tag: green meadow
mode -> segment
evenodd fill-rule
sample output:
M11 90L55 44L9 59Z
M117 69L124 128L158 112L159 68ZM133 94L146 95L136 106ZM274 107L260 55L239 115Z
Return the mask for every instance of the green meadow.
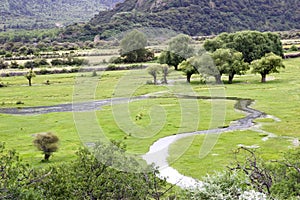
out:
M275 159L281 156L283 152L293 147L292 141L300 136L299 109L300 81L297 75L300 69L300 58L283 61L286 67L278 74L272 74L268 76L269 80L264 84L260 83L260 76L251 74L236 77L233 84L226 84L227 77L223 77L225 84L221 86L211 86L199 83L199 77L193 77L191 85L186 85L184 77L179 73L173 72L168 76L169 82L168 86L145 84L153 78L144 70L135 70L139 77L132 77L128 90L119 95L119 89L124 87L122 80L131 76L129 71L113 71L99 72L97 77L92 77L92 73L37 75L33 80L33 86L29 88L27 81L24 77L2 77L0 81L9 86L1 88L0 104L2 108L17 108L39 106L47 106L68 103L119 97L127 93L133 96L152 94L159 98L150 98L111 105L102 106L99 110L79 113L65 112L60 112L36 115L20 115L0 114L0 140L5 142L8 149L17 149L23 160L35 166L44 165L41 161L42 155L34 146L32 142L36 133L52 131L60 138L59 149L50 159L52 164L71 161L75 156L75 152L88 138L97 141L97 131L101 130L104 138L119 140L126 144L128 152L141 155L147 152L150 146L160 138L184 132L209 129L213 117L212 110L214 106L211 100L182 100L173 95L183 86L190 88L194 95L209 96L214 88L224 90L227 97L249 98L255 100L252 107L280 119L278 121L271 119L261 119L255 120L260 126L261 133L254 130L241 131L222 133L212 151L204 158L200 159L199 154L205 135L194 136L193 138L183 138L172 145L170 151L171 166L177 169L183 174L199 178L207 173L212 173L216 170L221 170L234 161L234 151L241 145L258 145L257 151L266 159ZM225 102L226 109L223 121L220 127L229 125L231 121L244 117L245 114L234 109L235 101L229 100ZM188 105L191 101L195 109L185 113L188 120L182 118L184 104ZM266 136L262 131L273 133L278 136L265 141L261 140ZM179 146L184 146L185 150L179 158L175 158ZM177 79L179 83L175 84L171 81ZM193 116L194 112L200 116ZM125 109L126 113L119 112ZM50 85L45 84L48 80Z

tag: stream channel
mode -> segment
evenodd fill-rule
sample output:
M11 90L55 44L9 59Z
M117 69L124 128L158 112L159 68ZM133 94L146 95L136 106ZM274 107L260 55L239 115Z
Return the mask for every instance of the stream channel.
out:
M160 170L160 178L165 178L170 183L175 184L183 188L197 188L201 187L203 183L193 178L182 175L175 169L170 166L167 161L169 148L173 143L182 138L200 134L218 134L232 131L247 130L255 126L254 120L260 118L275 118L260 111L250 108L250 106L253 102L253 100L233 97L219 97L222 99L236 101L235 108L236 109L243 112L246 116L235 121L231 122L229 126L221 128L184 133L174 135L165 137L158 140L151 146L146 154L141 157L149 164L152 164ZM99 110L104 106L115 104L125 103L129 101L135 101L150 98L161 98L156 96L146 95L141 95L143 96L134 97L129 100L129 98L115 98L78 103L72 103L49 106L28 107L20 108L0 108L0 113L16 115L32 115L45 114L55 112L81 112ZM211 99L211 97L201 96L182 96L179 98L200 99ZM269 138L275 136L271 133L267 133Z

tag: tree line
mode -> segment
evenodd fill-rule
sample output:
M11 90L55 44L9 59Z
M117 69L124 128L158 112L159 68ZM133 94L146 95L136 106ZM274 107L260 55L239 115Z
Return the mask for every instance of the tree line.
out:
M263 33L256 31L241 31L243 32L229 33L224 33L219 35L213 39L209 39L204 42L204 49L196 49L191 46L191 39L189 36L181 34L171 40L168 45L168 49L161 53L158 62L167 64L174 67L176 70L180 70L187 76L187 82L190 82L192 74L200 74L205 77L209 76L213 76L217 84L222 83L221 77L224 74L228 75L228 83L232 83L235 75L242 75L251 68L253 73L259 73L261 76L261 82L266 82L266 76L271 73L278 73L280 68L285 68L282 62L283 52L282 46L279 35L272 33Z

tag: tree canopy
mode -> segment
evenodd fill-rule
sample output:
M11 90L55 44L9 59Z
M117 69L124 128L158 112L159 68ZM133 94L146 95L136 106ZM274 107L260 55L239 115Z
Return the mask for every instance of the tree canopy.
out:
M261 82L266 82L266 76L271 73L279 73L279 69L284 67L282 60L282 59L280 56L276 55L273 53L267 53L265 56L260 59L256 60L254 60L251 64L253 73L257 73L261 74L262 80L261 78Z
M189 82L190 84L191 78L191 77L193 74L197 74L198 72L197 68L193 66L190 62L190 60L185 60L181 62L178 67L180 71L181 70L186 76L188 84Z
M232 83L232 81L235 75L241 75L245 73L249 68L248 64L244 62L242 53L236 51L232 49L223 49L221 48L212 53L212 57L216 66L219 71L221 75L224 74L228 74L229 79L228 80L229 83Z
M228 48L233 49L243 54L244 61L250 63L254 60L259 59L267 53L272 52L280 56L283 56L283 51L282 46L279 35L272 33L263 33L256 31L242 31L235 33L223 33L219 35L213 39L206 40L204 44L204 48L208 51L213 52L220 48Z
M152 59L154 57L153 53L145 48L147 45L147 38L145 34L137 30L134 30L125 35L125 37L121 40L120 51L121 57L123 57L123 61L127 63L142 62L148 61Z
M194 52L194 49L190 46L191 40L191 39L188 35L180 34L173 38L172 38L168 44L168 47L166 51L162 52L162 53L159 58L159 62L162 64L167 64L170 66L174 66L175 70L179 69L178 68L178 65L183 61L193 56Z
M59 139L57 136L50 132L46 132L48 133L41 133L37 134L35 140L33 141L34 145L38 148L38 150L42 151L44 155L44 160L47 161L48 161L52 153L57 151L58 147L58 143Z

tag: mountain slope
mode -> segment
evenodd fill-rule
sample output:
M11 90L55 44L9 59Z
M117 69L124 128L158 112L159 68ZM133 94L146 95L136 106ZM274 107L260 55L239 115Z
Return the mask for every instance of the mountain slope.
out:
M263 31L277 31L295 29L300 29L300 1L298 0L242 0L151 0L128 0L116 6L113 10L101 12L92 19L88 24L90 29L87 31L83 29L85 35L101 33L103 38L111 34L121 32L132 28L145 27L162 27L192 35L204 35L217 34L221 32L229 32L247 29Z
M2 0L0 3L0 11L1 17L0 26L0 30L9 29L29 29L46 28L50 28L56 26L60 26L64 24L68 24L81 21L87 21L93 17L97 13L102 10L112 9L116 3L123 1L124 0Z

